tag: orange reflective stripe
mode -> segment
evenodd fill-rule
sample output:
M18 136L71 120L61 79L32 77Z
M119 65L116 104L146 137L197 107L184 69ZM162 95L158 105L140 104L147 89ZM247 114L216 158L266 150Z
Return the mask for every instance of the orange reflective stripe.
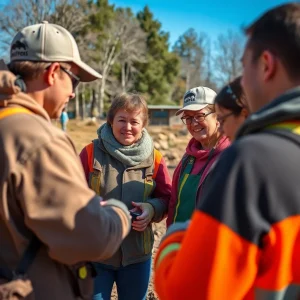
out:
M152 178L155 179L159 168L162 157L162 155L158 150L154 149L154 167L153 174Z
M5 108L1 110L0 111L0 119L7 117L14 114L23 113L31 114L31 112L27 109L20 107L12 107L8 108Z
M86 146L86 149L88 157L88 161L89 171L92 172L93 172L94 168L93 168L94 152L94 148L93 143L90 143L90 144Z
M256 284L258 288L274 291L279 291L291 284L300 284L300 259L299 255L300 251L300 236L299 232L300 224L300 215L294 215L272 225L271 229L267 235L263 238L264 246L264 252L260 262L261 268Z
M161 243L154 261L154 269L158 268L161 261L163 261L162 256L162 254L166 248L170 245L172 245L176 244L180 245L183 239L186 232L187 231L179 231L173 233L164 240Z

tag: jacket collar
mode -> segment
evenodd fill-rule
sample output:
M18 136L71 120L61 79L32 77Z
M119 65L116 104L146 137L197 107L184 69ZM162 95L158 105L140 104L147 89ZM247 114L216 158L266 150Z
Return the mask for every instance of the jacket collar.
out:
M16 76L9 71L5 70L0 70L0 109L3 108L13 106L19 106L27 109L35 114L40 116L50 122L50 118L46 111L31 97L21 91L19 87L15 85Z
M300 86L299 86L288 91L277 98L257 112L249 116L239 130L236 137L239 138L242 136L260 131L266 127L281 122L293 120L300 120Z

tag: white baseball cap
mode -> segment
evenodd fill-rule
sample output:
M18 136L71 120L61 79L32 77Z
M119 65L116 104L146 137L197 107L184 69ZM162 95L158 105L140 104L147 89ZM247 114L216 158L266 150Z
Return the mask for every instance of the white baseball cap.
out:
M214 104L214 100L216 96L216 92L211 89L207 87L200 86L191 89L186 92L183 99L183 108L179 109L176 113L176 116L180 114L184 111L196 111L200 110L204 108L208 105L210 104Z
M24 28L16 34L11 44L10 53L10 62L19 61L59 62L71 62L78 66L79 70L78 76L82 82L89 82L103 77L99 73L86 64L81 60L77 44L72 35L64 28L55 24L50 24L46 21L41 22L43 23L28 26Z

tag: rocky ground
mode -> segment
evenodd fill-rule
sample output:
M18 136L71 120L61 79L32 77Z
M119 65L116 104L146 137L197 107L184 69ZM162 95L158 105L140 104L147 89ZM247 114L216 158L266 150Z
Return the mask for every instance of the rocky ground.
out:
M179 162L183 154L190 137L185 131L179 130L173 130L168 127L153 126L147 128L154 141L154 144L157 149L161 151L165 159L171 175L173 175L174 168ZM68 125L68 133L74 141L77 151L80 152L82 148L96 138L96 131L99 125L92 121L81 121L71 120ZM162 236L165 232L165 220L157 224L153 224L155 237L155 240L153 252L153 257L155 256ZM151 275L151 281L149 285L147 300L153 300L158 299L155 293ZM116 290L114 289L111 299L116 300L117 298Z

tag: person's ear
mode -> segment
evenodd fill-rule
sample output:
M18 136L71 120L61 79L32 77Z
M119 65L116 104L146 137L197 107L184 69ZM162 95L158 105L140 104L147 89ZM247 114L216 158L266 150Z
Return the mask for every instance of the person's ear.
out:
M277 68L277 60L275 55L269 51L268 50L264 50L260 58L260 61L263 74L263 80L266 81L267 81L273 78Z
M244 117L245 119L249 116L249 112L246 108L242 108L240 115Z
M54 84L56 80L59 75L60 66L59 63L52 63L46 70L46 71L44 75L44 79L47 85L51 86L54 85Z

